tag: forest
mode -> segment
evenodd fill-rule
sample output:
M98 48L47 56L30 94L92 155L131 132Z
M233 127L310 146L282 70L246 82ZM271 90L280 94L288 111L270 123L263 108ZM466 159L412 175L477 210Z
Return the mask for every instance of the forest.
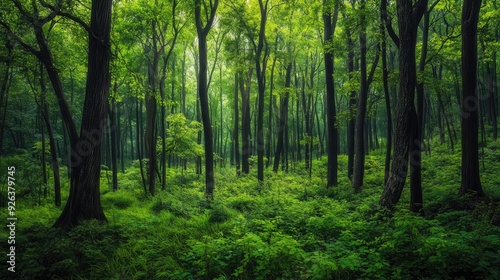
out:
M0 0L0 159L1 279L500 279L500 142L498 138L499 108L497 53L500 49L500 4L495 0L95 0Z

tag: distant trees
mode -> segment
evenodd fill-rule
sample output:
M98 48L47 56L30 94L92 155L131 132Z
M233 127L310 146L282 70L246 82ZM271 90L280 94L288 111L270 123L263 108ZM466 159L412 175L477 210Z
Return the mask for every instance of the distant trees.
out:
M205 177L207 198L214 196L214 170L225 167L229 158L237 176L255 173L261 183L268 166L275 172L308 172L311 177L319 165L325 170L327 187L341 181L337 171L344 163L338 154L347 154L347 174L355 191L361 191L370 160L364 158L376 149L385 154L384 188L379 204L390 208L399 202L406 180L410 178L410 208L417 213L422 207L422 158L430 155L436 141L454 151L457 145L463 145L463 178L460 193L474 192L483 195L479 179L479 148L486 147L497 138L499 106L497 84L497 1L467 2L435 0L392 1L354 0L295 1L253 0L216 1L212 0L115 1L110 57L99 57L105 62L112 57L111 77L104 76L84 78L85 60L100 56L103 50L82 40L84 33L99 41L108 40L83 20L87 9L78 1L35 1L3 0L0 21L0 152L5 156L20 150L28 153L37 142L50 147L50 161L43 152L40 183L50 182L47 164L60 163L62 174L68 173L73 185L68 206L75 214L76 197L82 189L91 188L87 200L97 201L97 167L113 171L112 189L117 190L120 182L117 172L125 172L127 165L138 167L137 179L146 196L157 193L160 180L162 190L167 190L168 169L194 170ZM88 122L107 116L109 120L98 134ZM25 65L34 63L20 54L23 50L42 63L42 70ZM77 215L65 210L62 227L70 227ZM48 93L46 98L27 98L42 88ZM105 219L103 214L87 210L86 217ZM75 172L89 174L84 188ZM457 125L462 125L462 140L458 139ZM22 76L29 68L35 79ZM465 13L462 22L457 15L462 7ZM376 8L380 13L376 17L368 12ZM89 62L89 68L106 71ZM55 192L55 203L63 199ZM100 163L96 158L101 143ZM485 53L478 58L477 47ZM113 85L112 95L108 93L109 84Z

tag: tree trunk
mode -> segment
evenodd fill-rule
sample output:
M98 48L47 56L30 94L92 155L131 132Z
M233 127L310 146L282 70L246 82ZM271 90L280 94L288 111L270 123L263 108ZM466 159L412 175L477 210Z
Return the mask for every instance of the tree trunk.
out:
M238 76L238 72L235 73L234 88L234 128L233 133L234 149L235 161L236 171L236 175L239 176L240 174L240 160L239 139L239 105L238 88L238 83L239 81Z
M364 173L365 153L365 132L366 112L367 108L368 92L367 67L366 58L366 19L364 15L366 2L363 0L360 4L360 9L361 13L360 20L361 31L359 36L360 46L360 92L358 102L356 124L356 136L355 145L356 149L355 154L355 160L353 170L353 179L352 184L355 192L358 192L363 184Z
M271 146L272 140L273 114L274 114L273 110L275 105L274 104L273 92L274 86L274 73L277 57L274 57L271 69L270 85L269 100L268 124L266 139L266 158L267 156L266 168L270 166L272 159L272 144Z
M405 183L408 170L408 165L410 148L411 126L411 115L414 109L414 96L416 81L416 73L415 52L417 28L426 6L427 0L420 0L413 6L412 1L398 0L397 2L399 33L399 86L398 99L395 111L394 157L390 175L379 202L381 206L391 207L398 203Z
M348 164L347 171L348 178L352 179L353 172L355 148L355 130L356 120L354 117L354 110L357 103L356 96L357 98L357 91L351 91L349 95L348 109L349 111L347 129L347 144ZM349 80L353 80L355 75L354 74L354 56L355 58L354 49L354 43L351 36L352 36L350 28L346 28L347 41L348 53L347 63L349 76Z
M275 152L273 168L273 172L277 173L279 166L282 155L284 159L284 154L285 142L287 139L283 137L287 128L286 126L288 115L289 90L291 82L291 77L292 63L288 63L286 68L285 83L285 90L286 88L285 96L281 98L280 105L280 114L278 131L277 144Z
M245 77L243 77L243 73L240 71L240 90L242 97L242 125L241 129L242 139L242 151L241 155L242 163L242 172L248 175L249 171L249 160L251 152L250 125L251 118L250 117L250 84L252 72L252 69L250 69Z
M328 147L327 151L328 155L327 170L327 188L337 184L337 172L338 156L337 152L338 146L338 131L336 127L336 105L335 101L334 74L334 56L332 51L325 51L324 54L325 67L326 101L327 111L328 133L327 137L328 141ZM324 27L324 40L325 44L333 44L333 37L338 17L339 4L336 1L332 11L330 6L328 7L324 7L323 17ZM323 5L327 6L328 2L325 0Z
M461 59L462 67L462 141L462 174L461 187L459 193L463 195L471 192L477 196L484 196L480 180L479 171L478 144L478 111L479 103L477 89L477 26L481 4L482 0L464 0L462 14L462 55Z
M4 154L3 146L4 138L5 122L7 113L8 95L9 89L13 75L11 69L12 58L11 58L13 47L10 41L7 41L6 48L8 52L5 64L4 72L2 78L0 86L0 155Z
M77 142L72 145L73 158L80 159L76 162L72 162L71 186L68 201L61 215L55 223L54 227L71 228L83 220L96 219L100 221L106 221L100 200L100 173L101 143L104 138L103 132L106 116L106 106L109 93L110 80L109 63L111 54L110 45L111 11L112 0L92 0L90 28L92 32L89 37L88 69L85 102L83 109L81 129L82 132Z
M195 19L198 38L199 61L198 84L198 95L200 102L200 106L204 131L205 164L205 175L206 185L205 194L208 199L213 199L214 183L213 160L213 136L210 118L210 113L208 95L207 68L207 42L206 38L211 28L215 15L218 4L218 0L215 0L210 11L205 11L206 13L210 12L210 18L208 18L205 26L202 26L201 13L201 0L195 0Z
M112 97L111 104L111 108L108 103L108 112L110 120L109 128L109 132L111 137L111 156L112 178L112 185L113 191L118 191L118 183L117 174L118 170L117 163L117 144L116 113L116 100ZM116 83L115 86L116 88Z

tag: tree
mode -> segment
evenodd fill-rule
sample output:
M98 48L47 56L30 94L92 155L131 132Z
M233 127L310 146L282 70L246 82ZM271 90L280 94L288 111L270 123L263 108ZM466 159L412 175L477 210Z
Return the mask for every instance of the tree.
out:
M365 125L366 119L369 86L372 80L378 61L379 55L377 54L373 63L372 68L369 74L367 74L367 63L366 59L367 53L367 44L366 25L367 25L365 12L366 8L366 4L365 0L361 0L360 5L360 23L361 29L359 37L360 45L360 90L358 102L356 124L356 134L355 145L356 149L355 160L353 168L353 179L352 183L355 191L359 191L363 183L364 174L365 152L366 148L365 143L366 136L365 129L369 128Z
M198 95L200 102L202 121L204 130L205 160L205 175L206 185L205 194L208 199L213 199L214 183L213 158L213 136L210 118L210 113L208 95L207 72L207 36L212 26L219 1L216 0L208 5L203 0L203 8L205 9L206 17L206 22L203 26L201 15L202 5L202 0L195 0L195 20L198 39L199 60L198 83Z
M109 72L111 12L112 1L92 1L90 27L79 18L65 12L62 0L57 1L54 6L44 1L33 2L31 13L19 0L12 0L16 10L23 22L26 20L33 32L38 49L26 42L20 35L15 33L10 24L2 19L0 24L7 34L25 50L35 56L44 66L58 101L59 109L68 134L71 152L70 173L70 193L65 207L61 215L55 223L54 227L71 228L83 220L96 219L102 221L107 221L100 203L100 191L101 143L104 139L104 130L106 118L106 108L110 81ZM54 20L55 16L62 16L73 20L85 29L89 35L88 69L86 91L81 124L81 131L78 135L67 100L64 94L60 76L53 59L53 55L44 32L44 25ZM40 12L43 7L44 11Z
M275 152L273 168L273 172L277 172L279 168L279 164L282 156L284 156L284 151L285 141L288 141L284 137L285 130L287 129L288 114L289 92L291 81L292 64L293 63L289 62L286 67L285 82L285 93L283 97L280 97L280 109L278 133L276 148Z
M485 196L480 180L479 171L478 142L478 113L479 103L477 89L477 27L482 0L464 0L462 12L462 52L461 56L462 70L462 116L462 172L461 187L459 193L463 195L471 192L478 196Z
M390 175L379 202L381 206L390 207L395 205L399 200L405 183L408 170L408 161L413 162L410 156L410 136L412 124L412 119L416 119L416 110L414 104L414 100L416 81L416 58L415 54L416 38L418 25L427 5L427 0L419 0L413 5L412 1L402 0L397 0L399 38L392 38L398 46L399 62L399 85L398 98L395 110L394 145L394 156Z
M332 8L332 2L325 0L323 0L323 7L324 37L325 47L324 53L325 67L326 99L328 130L328 140L327 151L328 155L327 172L327 188L337 184L337 170L338 158L337 154L338 144L338 133L336 125L336 110L334 80L334 70L333 37L335 30L338 17L339 5L338 1L335 1Z
M257 126L257 150L258 180L263 183L264 177L264 152L265 148L264 133L264 129L263 125L264 121L264 99L266 82L265 77L266 68L268 57L268 47L267 47L265 31L267 18L269 0L259 0L260 22L257 43L254 38L251 38L255 54L255 60L258 89L258 103Z
M385 27L385 23L387 16L387 0L382 0L380 6L380 17L381 49L382 71L383 86L384 92L385 105L387 117L387 127L386 148L385 165L384 180L384 184L386 184L388 180L390 172L390 161L392 145L392 116L390 100L388 80L387 52L387 44Z
M102 221L107 221L101 205L99 188L100 184L101 143L104 138L103 129L106 119L106 108L109 94L110 80L109 63L111 56L110 39L112 0L92 0L89 40L88 68L85 99L82 116L81 133L72 151L72 158L80 159L72 165L71 184L69 197L63 212L54 225L55 227L68 228L75 226L82 220L95 219Z

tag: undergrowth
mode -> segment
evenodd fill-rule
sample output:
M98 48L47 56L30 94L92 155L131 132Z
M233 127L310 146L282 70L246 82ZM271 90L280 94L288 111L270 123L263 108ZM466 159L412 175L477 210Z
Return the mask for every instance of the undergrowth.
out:
M111 192L105 177L102 182L102 203L109 222L105 224L90 220L67 232L50 228L62 209L51 206L51 200L37 197L27 189L22 191L18 211L16 276L20 279L416 279L500 279L500 186L499 145L493 142L484 152L485 169L481 170L483 186L489 198L481 200L457 195L460 179L460 155L439 147L423 160L424 209L421 215L408 212L409 193L406 189L397 208L391 212L377 206L383 186L383 157L378 153L367 157L365 183L360 193L354 194L345 173L347 158L340 156L339 184L329 189L325 187L326 159L314 160L311 178L297 163L295 173L273 173L267 170L265 183L259 183L253 173L237 177L233 169L220 169L216 175L215 199L208 203L203 194L204 189L203 178L190 171L169 170L167 191L160 192L153 198L144 196L138 169L132 166L119 176L119 191ZM0 238L7 241L7 232L2 231ZM2 263L2 274L7 270ZM5 210L0 217L5 220Z

